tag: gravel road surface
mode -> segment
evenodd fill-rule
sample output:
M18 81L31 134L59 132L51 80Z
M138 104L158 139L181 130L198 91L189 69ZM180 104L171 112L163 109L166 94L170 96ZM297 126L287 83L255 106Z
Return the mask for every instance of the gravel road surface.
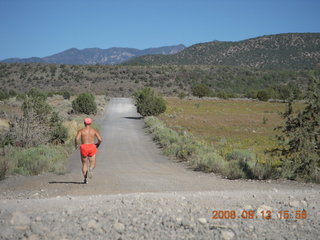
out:
M287 181L265 181L227 180L213 174L207 174L191 170L184 164L161 155L161 150L152 140L151 136L145 133L143 120L139 116L130 98L114 98L108 104L105 115L100 120L103 143L99 149L94 177L88 184L82 184L81 164L78 151L71 156L68 173L64 175L44 174L32 177L12 176L0 182L0 239L206 239L320 239L320 186L315 184L305 184Z

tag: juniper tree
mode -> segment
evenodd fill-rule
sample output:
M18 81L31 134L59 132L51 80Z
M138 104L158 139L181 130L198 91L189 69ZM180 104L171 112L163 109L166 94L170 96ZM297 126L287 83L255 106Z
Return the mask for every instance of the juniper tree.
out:
M320 182L320 83L319 78L311 78L306 98L306 106L304 110L293 113L292 108L292 100L289 101L287 110L284 114L285 121L285 125L281 127L282 133L278 138L282 141L283 147L279 149L282 165L282 170L283 176L292 179L302 179L308 181L313 181Z
M162 113L165 112L166 108L166 104L164 99L156 94L153 89L146 87L146 88L139 90L134 93L134 96L138 113L142 115L143 117L148 116L157 116Z

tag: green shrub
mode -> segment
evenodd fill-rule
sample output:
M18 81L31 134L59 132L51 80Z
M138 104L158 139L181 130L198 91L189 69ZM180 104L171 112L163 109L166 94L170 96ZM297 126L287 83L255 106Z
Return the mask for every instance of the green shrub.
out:
M212 95L212 91L210 87L208 85L204 84L196 84L192 86L192 93L193 95L198 97L201 98L206 96L210 96Z
M12 123L10 126L10 131L9 131L11 139L13 139L14 145L24 147L28 147L40 145L48 142L49 122L52 110L51 106L45 101L44 95L38 94L35 92L29 95L25 95L23 103L21 109L23 113L21 117L17 117L12 119Z
M57 124L52 130L50 134L51 135L50 142L54 143L55 144L63 144L67 141L68 137L68 132L67 128L62 125L63 124Z
M35 88L33 88L27 92L26 95L28 95L30 98L37 99L44 101L47 99L48 95L44 92L39 89Z
M83 113L88 115L91 114L96 114L97 110L97 107L95 102L95 98L92 94L88 93L81 93L76 99L72 101L72 106L73 110L77 113Z
M144 89L136 91L134 94L134 96L136 103L137 110L143 117L148 116L156 116L166 111L166 104L163 98L159 96L156 95L153 89L149 88L144 88Z
M64 91L62 94L63 98L66 99L70 99L71 95L69 91Z
M181 99L181 100L185 98L186 96L187 98L187 94L183 92L180 92L178 95L179 99Z
M164 123L155 117L149 117L145 119L146 126L154 136L154 140L158 142L163 149L163 152L167 155L176 157L180 160L187 161L190 166L196 170L207 172L214 172L230 179L246 178L253 179L264 179L277 176L277 172L270 162L262 164L257 162L256 157L253 153L247 150L235 150L227 154L225 158L218 154L215 149L206 145L195 138L192 134L185 132L179 133L171 129L166 127Z
M191 166L196 169L209 172L213 172L223 174L226 172L227 163L220 155L216 153L214 149L208 147L196 140L194 136L189 133L179 133L173 130L166 127L163 122L158 119L154 117L149 117L144 120L150 132L154 134L154 139L159 142L162 147L165 154L177 157L179 159L184 161L188 161Z
M0 101L7 99L10 97L9 93L5 90L1 90L0 88Z
M255 160L255 157L253 153L247 150L233 150L233 151L227 154L226 156L226 160L230 161L234 160L239 161L251 161Z
M68 157L68 153L64 147L60 146L54 146L40 145L40 146L28 148L27 149L21 148L16 148L9 153L7 157L11 163L12 167L12 173L20 174L25 175L37 175L43 172L48 172L46 171L57 173L64 173L66 165L66 161Z
M267 90L261 90L257 92L257 98L261 101L268 101L271 97L271 95L269 91Z
M257 98L257 91L252 89L251 89L247 91L245 95L245 97L255 99Z
M243 166L241 166L246 164L242 161L239 161L233 160L229 162L228 161L228 165L227 172L225 174L228 179L234 179L243 178L247 178L246 174L243 170Z
M222 91L218 93L217 96L218 97L223 99L227 99L235 97L235 95L231 93Z
M227 162L219 155L214 151L213 150L208 148L209 147L199 146L197 150L195 156L190 160L191 164L195 169L207 172L212 172L226 176L224 175L227 171L226 166L227 168Z
M8 170L8 161L4 158L1 156L0 157L0 180L4 179Z
M269 163L259 163L257 162L252 168L252 170L254 178L262 180L273 178L278 178L279 176L279 171Z

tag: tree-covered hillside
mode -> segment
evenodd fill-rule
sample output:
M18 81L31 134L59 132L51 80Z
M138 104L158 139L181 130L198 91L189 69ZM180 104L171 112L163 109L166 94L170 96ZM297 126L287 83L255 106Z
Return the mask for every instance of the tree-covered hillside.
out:
M176 54L168 56L152 55L138 57L128 61L127 64L141 65L178 64L186 65L190 64L209 65L223 65L247 67L252 67L262 69L279 69L312 68L320 65L320 33L291 33L287 34L269 35L241 41L237 42L223 42L219 41L197 44L190 47Z

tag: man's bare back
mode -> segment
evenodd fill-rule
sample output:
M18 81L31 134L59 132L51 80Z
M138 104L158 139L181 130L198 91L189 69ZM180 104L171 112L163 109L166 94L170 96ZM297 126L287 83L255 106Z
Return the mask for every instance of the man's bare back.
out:
M76 139L77 139L77 143L81 137L81 143L84 144L94 144L95 138L95 136L98 140L98 144L101 143L102 139L99 133L96 129L92 128L89 125L84 128L83 128L78 131Z

